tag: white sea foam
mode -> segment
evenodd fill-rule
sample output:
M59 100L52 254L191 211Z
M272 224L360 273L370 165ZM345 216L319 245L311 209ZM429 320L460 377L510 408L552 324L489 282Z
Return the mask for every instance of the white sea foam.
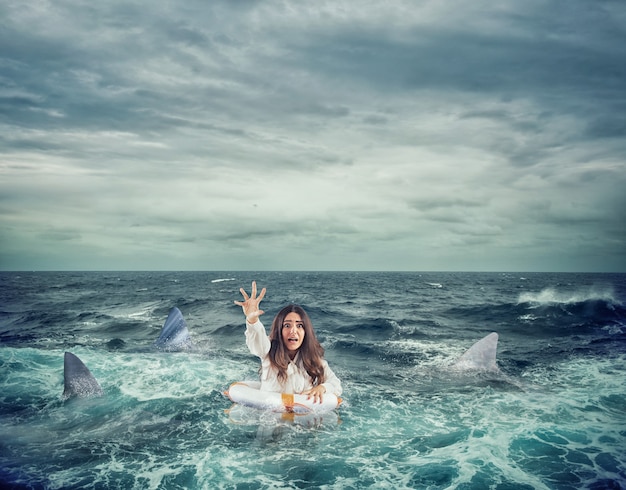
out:
M119 391L139 401L145 401L161 399L182 399L191 397L217 389L221 390L232 382L240 380L244 376L249 375L250 369L245 366L227 363L223 360L209 358L181 352L164 354L145 354L140 357L126 354L120 355L116 360L114 376L119 377ZM124 376L124 373L133 373L133 376Z
M427 282L426 284L434 288L443 288L443 285L440 283L431 282Z
M153 301L138 304L128 305L115 305L107 307L103 307L101 311L113 317L125 319L148 319L152 317L154 311L160 304L159 302Z
M518 298L518 304L527 303L542 305L547 304L572 304L581 303L587 301L601 300L610 303L619 304L614 297L613 292L609 290L591 288L591 289L572 292L563 292L553 288L546 288L538 292L525 292L520 294Z

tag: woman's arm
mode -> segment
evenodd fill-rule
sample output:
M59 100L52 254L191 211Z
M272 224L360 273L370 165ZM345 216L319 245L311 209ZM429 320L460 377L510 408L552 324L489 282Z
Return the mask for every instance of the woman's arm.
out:
M245 301L234 301L234 303L242 307L243 312L246 317L246 343L251 353L263 359L268 354L271 344L263 326L258 317L265 312L259 309L259 304L264 297L267 289L263 288L257 298L257 289L256 282L253 280L250 297L243 288L239 288Z
M313 403L322 402L324 394L329 393L340 396L342 392L341 382L330 368L325 360L323 362L326 380L325 382L310 389L303 392L307 397L309 399L313 398Z
M246 343L251 353L263 359L269 352L271 344L264 327L262 323L258 320L252 324L246 321L246 332L245 330Z
M326 361L324 361L324 367L326 378L325 382L320 385L325 387L327 392L335 394L336 396L340 396L342 392L342 388L341 383L339 379L331 369Z

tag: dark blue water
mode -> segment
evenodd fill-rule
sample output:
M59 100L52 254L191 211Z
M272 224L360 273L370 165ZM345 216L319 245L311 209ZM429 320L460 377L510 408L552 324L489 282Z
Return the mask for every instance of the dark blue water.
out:
M18 488L133 488L137 489L260 488L602 489L626 487L626 274L193 272L0 273L0 483ZM317 417L292 421L271 413L233 410L223 392L233 381L256 378L259 361L245 347L241 309L233 305L241 286L248 288L253 279L267 288L265 324L285 303L298 302L309 312L332 368L343 381L345 402L337 411ZM63 352L76 353L98 379L106 395L100 398L63 400ZM456 372L449 367L473 343L494 330L499 333L498 373ZM161 352L152 347L172 306L181 309L193 338L192 352Z

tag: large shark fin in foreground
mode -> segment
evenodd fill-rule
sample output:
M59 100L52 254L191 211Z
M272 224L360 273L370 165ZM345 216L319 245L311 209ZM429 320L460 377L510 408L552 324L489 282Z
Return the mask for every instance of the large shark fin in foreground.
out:
M186 349L191 347L191 339L183 315L177 307L173 307L170 311L159 337L155 342L157 348L169 350L170 349Z
M98 396L103 395L103 391L98 382L84 363L75 355L69 352L65 352L64 359L64 387L63 398Z
M477 342L473 345L454 363L453 368L460 370L472 370L495 371L499 370L496 364L496 355L498 339L498 334L493 332Z

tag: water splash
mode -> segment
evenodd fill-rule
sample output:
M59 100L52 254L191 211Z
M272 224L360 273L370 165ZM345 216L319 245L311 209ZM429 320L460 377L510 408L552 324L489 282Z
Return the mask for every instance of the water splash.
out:
M599 301L618 306L622 304L614 297L613 291L606 289L598 289L592 288L587 290L563 292L551 287L537 292L525 292L520 294L518 298L518 304L531 304L539 306L546 305L567 305Z

